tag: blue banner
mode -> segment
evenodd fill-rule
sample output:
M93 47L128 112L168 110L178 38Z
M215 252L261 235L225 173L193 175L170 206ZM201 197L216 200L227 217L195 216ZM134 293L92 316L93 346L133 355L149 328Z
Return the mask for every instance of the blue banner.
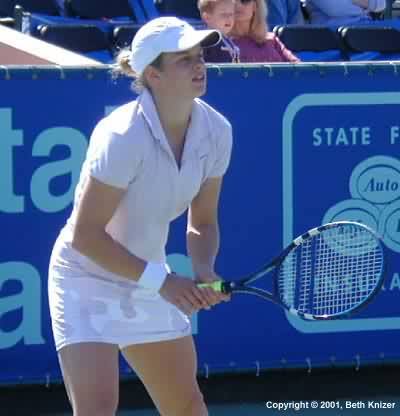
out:
M341 219L355 219L370 225L383 235L388 254L389 267L384 289L367 309L349 319L329 322L306 322L288 315L282 309L256 298L240 295L208 312L202 312L193 318L193 329L199 354L199 372L208 372L306 366L357 365L399 360L400 326L400 119L399 65L376 63L365 65L356 64L232 66L210 67L209 86L205 100L231 120L234 131L234 146L231 165L225 179L221 200L220 219L222 238L216 271L230 280L253 271L275 255L297 235L318 224ZM2 232L0 261L0 383L38 382L60 380L60 374L51 331L47 295L47 270L51 249L57 234L70 213L73 195L91 131L97 122L114 108L134 98L127 79L112 80L107 69L17 68L0 68L0 221ZM185 250L185 232L186 218L182 217L173 224L167 250L169 263L177 271L191 275L191 266ZM131 372L121 359L121 372L125 377Z

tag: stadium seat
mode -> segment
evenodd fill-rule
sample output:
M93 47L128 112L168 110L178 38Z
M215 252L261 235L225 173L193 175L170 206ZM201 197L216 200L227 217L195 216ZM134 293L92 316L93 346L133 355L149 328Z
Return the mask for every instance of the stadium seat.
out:
M158 10L155 5L154 0L140 0L148 20L150 20L159 16L160 15ZM186 1L188 0L184 0Z
M344 27L339 30L341 36L346 47L353 51L357 52L376 51L388 53L393 53L400 52L400 31L394 28L386 27L360 26L358 27L350 26L352 27Z
M114 28L112 35L112 39L113 47L117 50L127 47L130 45L134 36L140 27L140 25L122 25Z
M43 25L38 27L38 33L37 37L44 41L48 42L72 51L84 54L88 56L106 63L107 62L111 61L113 56L110 42L109 42L105 33L95 25L69 25Z
M10 28L14 28L15 24L15 19L11 17L0 17L0 25L5 26Z
M340 37L335 31L323 26L299 25L281 25L274 28L274 32L287 48L297 54L303 60L314 60L315 57L320 58L316 60L346 60L347 56Z
M333 31L326 27L321 26L301 25L282 25L274 28L274 32L285 45L290 49L296 52L301 51L322 51L341 48L342 46L339 38Z
M400 0L393 0L390 9L390 16L385 17L387 18L399 18L400 14Z
M390 27L366 26L350 27L339 28L338 31L344 43L349 52L350 60L354 61L367 60L400 60L400 30Z
M13 15L13 11L12 0L1 0L0 3L0 16L5 17L10 17Z
M83 18L88 19L97 19L123 17L133 17L133 13L128 1L129 0L57 0L60 8L66 16Z
M159 2L159 8L162 14L171 15L175 15L181 17L183 17L200 20L200 14L197 5L197 0L163 0Z
M140 0L128 0L130 6L135 16L136 20L137 23L142 24L146 23L148 19L142 4Z
M10 16L10 17L14 15L14 7L17 5L21 6L25 11L33 13L41 13L49 15L59 15L58 10L56 4L53 0L0 0L0 15L6 16Z

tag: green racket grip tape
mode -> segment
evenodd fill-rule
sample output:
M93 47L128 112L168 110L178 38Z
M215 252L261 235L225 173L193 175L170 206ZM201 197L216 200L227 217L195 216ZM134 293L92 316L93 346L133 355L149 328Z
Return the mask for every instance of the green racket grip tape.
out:
M198 284L198 287L203 288L209 287L213 289L214 291L219 292L223 292L223 285L222 287L223 282L221 281L216 281L212 283L204 283Z

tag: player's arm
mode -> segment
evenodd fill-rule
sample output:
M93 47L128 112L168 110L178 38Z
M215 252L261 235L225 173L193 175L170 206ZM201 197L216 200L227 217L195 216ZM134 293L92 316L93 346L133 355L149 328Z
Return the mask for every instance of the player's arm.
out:
M198 194L193 200L189 208L187 231L187 250L192 262L196 282L212 282L220 279L216 274L214 270L215 261L219 248L220 241L218 219L218 210L219 198L222 182L222 178L217 177L207 179L201 188ZM215 293L211 288L204 288L202 290L209 306L215 305L225 298L221 293Z
M219 249L220 238L218 220L218 211L219 199L222 182L222 177L214 177L208 179L202 186L199 193L193 200L189 209L187 233L187 249L192 261L193 269L197 282L211 282L221 279L214 271L215 260ZM222 300L227 300L226 296L206 288L206 296L211 304L215 304Z
M77 251L88 257L107 270L111 272L132 280L137 281L143 272L146 265L146 262L130 253L120 244L113 239L106 231L106 226L114 214L125 192L124 190L104 183L99 181L93 177L89 177L82 194L77 212L76 223L74 229L72 245Z
M209 178L202 186L198 194L191 203L188 216L187 239L187 250L192 260L194 273L201 280L209 281L211 277L206 274L213 273L215 261L219 248L218 204L222 180L222 178Z

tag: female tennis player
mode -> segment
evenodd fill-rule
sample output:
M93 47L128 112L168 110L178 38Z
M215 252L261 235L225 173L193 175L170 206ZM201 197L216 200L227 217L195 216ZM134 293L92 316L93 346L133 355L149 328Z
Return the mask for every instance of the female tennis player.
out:
M232 141L231 126L225 118L200 99L206 88L206 71L201 48L215 45L220 39L220 32L212 30L196 30L183 21L172 17L161 17L148 22L137 33L128 52L124 52L119 58L120 70L136 79L135 84L141 91L137 99L119 108L98 123L93 132L76 191L73 211L54 246L49 268L49 300L56 347L67 391L75 416L112 416L117 412L119 379L118 353L119 349L143 382L161 415L168 416L203 416L208 414L196 378L196 355L188 316L198 310L211 307L228 298L210 288L199 288L195 281L171 272L166 264L165 247L170 222L188 208L187 245L197 282L212 282L220 279L213 270L219 244L217 213L222 180L229 163Z

